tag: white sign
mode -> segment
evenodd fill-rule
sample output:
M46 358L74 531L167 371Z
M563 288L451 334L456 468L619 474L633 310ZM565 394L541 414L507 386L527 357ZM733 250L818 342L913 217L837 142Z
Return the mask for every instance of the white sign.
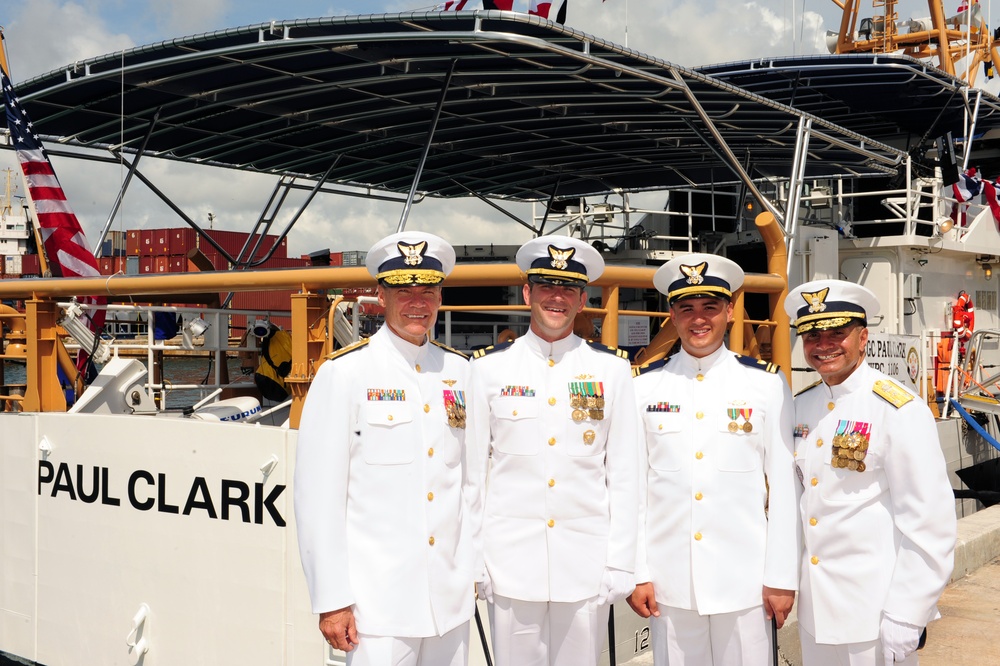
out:
M897 335L869 332L866 354L866 359L869 365L891 377L919 395L918 380L922 375L920 366L921 358L919 351L919 336Z
M619 316L618 341L618 346L623 347L646 346L650 343L649 324L649 318L642 316Z

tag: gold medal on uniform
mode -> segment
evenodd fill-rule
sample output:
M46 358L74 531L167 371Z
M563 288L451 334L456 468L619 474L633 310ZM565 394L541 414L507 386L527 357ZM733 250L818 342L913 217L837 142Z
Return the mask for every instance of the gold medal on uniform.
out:
M737 420L740 410L737 408L731 408L727 408L727 414L730 419L728 426L729 432L734 433L738 432L740 429L739 423L738 425Z
M864 462L870 443L871 424L846 420L839 420L833 440L831 466L842 469L849 469L853 471L864 472L867 468Z
M466 425L467 413L464 391L459 391L445 390L443 396L449 427L465 429Z
M744 409L739 409L740 415L744 420L742 427L743 433L748 433L752 432L753 428L752 424L750 422L750 418L752 414L752 408L748 408Z
M596 388L596 407L601 410L603 410L605 406L605 400L603 392L603 382L596 382L595 386Z
M583 420L587 418L587 413L583 410L578 408L573 410L572 414L572 418L574 422L579 423L583 421Z
M586 445L591 445L595 442L596 438L596 434L594 430L589 430L589 429L583 433L583 440Z

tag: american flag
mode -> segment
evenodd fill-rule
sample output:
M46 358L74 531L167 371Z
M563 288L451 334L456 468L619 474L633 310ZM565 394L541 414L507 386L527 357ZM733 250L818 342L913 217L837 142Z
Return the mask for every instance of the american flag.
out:
M71 210L53 168L26 112L21 104L5 71L0 67L0 81L10 137L23 173L28 193L42 238L45 252L51 267L63 277L90 277L100 275L99 268L76 215ZM104 310L96 310L90 325L93 331L103 327ZM105 303L106 299L85 299L91 303Z
M565 24L568 0L530 0L528 13L552 20L561 23Z

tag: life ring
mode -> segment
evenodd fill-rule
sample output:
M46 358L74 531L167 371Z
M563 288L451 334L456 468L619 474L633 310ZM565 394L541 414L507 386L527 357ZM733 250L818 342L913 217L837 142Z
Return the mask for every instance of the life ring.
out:
M963 290L959 294L958 298L952 308L952 314L953 318L952 325L955 338L962 342L968 341L971 337L974 326L975 315L974 306L971 296Z
M516 333L510 329L504 329L498 334L497 343L505 343L514 341L517 337Z

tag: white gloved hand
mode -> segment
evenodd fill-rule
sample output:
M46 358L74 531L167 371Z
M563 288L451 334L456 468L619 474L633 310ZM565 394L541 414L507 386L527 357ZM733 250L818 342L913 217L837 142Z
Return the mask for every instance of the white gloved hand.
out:
M476 583L477 597L480 599L485 600L492 604L493 602L493 593L491 580L487 571L484 570L480 578Z
M630 595L635 588L635 582L633 573L611 568L605 568L597 601L599 606L608 603L615 603Z
M880 636L885 664L889 666L896 661L902 662L911 654L916 651L922 630L921 628L895 619L883 613L880 630Z

